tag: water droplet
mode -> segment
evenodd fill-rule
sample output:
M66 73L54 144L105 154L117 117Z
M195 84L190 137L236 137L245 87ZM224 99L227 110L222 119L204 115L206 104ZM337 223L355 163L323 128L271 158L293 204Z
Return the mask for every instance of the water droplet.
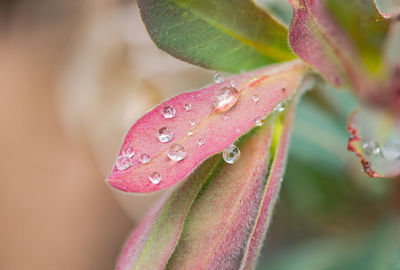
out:
M400 141L395 141L393 142L389 142L384 144L381 148L382 154L385 159L390 160L400 160Z
M230 82L231 87L236 87L236 83L232 80Z
M229 119L229 116L228 115L224 115L222 116L225 121Z
M185 104L184 107L185 111L190 111L192 109L192 105L189 103Z
M227 111L233 107L238 101L240 96L240 93L236 88L232 87L224 87L220 89L219 89L216 93L214 101L214 108L215 112L223 112Z
M198 145L201 146L205 144L206 140L205 138L200 138L198 141Z
M160 183L162 178L160 174L158 172L154 172L149 176L149 180L154 184L158 184Z
M189 136L192 136L193 135L193 131L191 131L187 132L188 137Z
M121 171L124 170L125 170L132 166L132 162L130 158L125 156L121 156L123 157L119 157L116 162L117 169Z
M135 153L132 147L128 146L124 148L122 152L122 156L128 157L132 157L136 154Z
M284 104L280 102L281 103L279 103L274 107L273 111L278 112L283 112L285 110L285 106Z
M259 127L261 127L263 125L263 121L261 117L259 117L255 119L255 125Z
M169 142L173 139L174 133L172 131L165 127L164 127L160 129L157 135L159 141L163 143L167 143Z
M197 124L195 120L190 120L190 124L191 128L194 128Z
M371 155L375 155L379 154L381 150L380 151L379 145L375 142L364 142L362 146L365 152L365 154L371 156Z
M183 146L179 144L173 144L169 149L168 156L171 160L176 161L180 161L184 159L186 155L186 154L185 150Z
M215 74L214 77L214 82L217 83L222 83L224 80L224 76L220 74Z
M234 164L240 157L240 151L238 147L234 145L231 145L225 149L222 154L224 161L230 164Z
M139 158L139 160L142 164L146 164L150 162L151 161L151 157L147 154L142 154Z
M176 112L174 107L168 105L163 108L162 114L164 117L165 118L169 119L175 117Z
M253 95L252 98L253 102L258 103L260 99L258 95Z
M283 178L282 176L280 179L281 184L282 183L284 179Z
M240 133L241 131L238 127L236 130L237 133Z

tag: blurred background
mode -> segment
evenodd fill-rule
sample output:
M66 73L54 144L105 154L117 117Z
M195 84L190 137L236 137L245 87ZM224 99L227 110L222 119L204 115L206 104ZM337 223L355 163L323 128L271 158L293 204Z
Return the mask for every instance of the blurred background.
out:
M0 269L112 269L125 239L159 195L134 197L111 190L103 181L112 168L125 133L140 116L163 100L184 91L198 88L212 82L213 73L177 60L157 49L147 35L134 1L110 0L69 1L65 0L0 0ZM394 179L371 179L365 176L357 159L346 151L348 135L345 128L347 116L358 104L346 90L322 89L308 93L300 104L295 124L290 154L281 194L258 268L263 269L400 269L400 237L398 221L400 206L400 186ZM387 264L392 268L380 267Z

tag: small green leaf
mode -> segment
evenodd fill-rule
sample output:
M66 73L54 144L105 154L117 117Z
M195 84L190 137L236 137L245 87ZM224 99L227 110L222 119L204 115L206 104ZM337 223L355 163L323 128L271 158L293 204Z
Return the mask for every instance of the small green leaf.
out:
M138 4L146 27L151 37L158 47L174 56L187 62L211 69L235 73L258 68L273 63L289 60L295 58L287 44L287 29L273 17L257 7L251 0L204 0L200 1L190 0L139 0Z

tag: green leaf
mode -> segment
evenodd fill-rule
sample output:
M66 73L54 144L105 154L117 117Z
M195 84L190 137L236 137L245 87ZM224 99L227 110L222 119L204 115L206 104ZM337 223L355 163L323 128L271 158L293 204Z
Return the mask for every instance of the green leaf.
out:
M217 1L209 0L198 1L194 0L138 0L138 5L141 11L142 18L151 37L158 47L172 55L187 62L211 69L235 73L258 68L273 63L289 60L295 58L287 44L287 28L271 16L259 8L250 0L221 0Z
M289 26L293 15L293 10L288 1L276 0L254 0L255 3L263 8L265 8L267 12L282 22L286 25Z

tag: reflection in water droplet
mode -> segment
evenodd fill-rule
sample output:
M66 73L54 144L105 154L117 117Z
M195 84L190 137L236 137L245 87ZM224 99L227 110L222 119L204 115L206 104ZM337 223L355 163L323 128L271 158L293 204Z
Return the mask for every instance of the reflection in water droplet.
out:
M376 155L380 153L380 150L379 145L375 142L364 142L362 146L365 152L365 154L370 156L372 155Z
M185 111L190 111L192 109L192 105L189 103L185 104L184 107Z
M214 82L217 83L222 83L224 80L224 76L220 74L215 74L214 77Z
M198 141L198 145L201 146L205 144L206 140L205 138L200 138Z
M150 162L151 161L151 157L147 154L142 154L139 158L139 160L142 164L146 164Z
M253 95L252 98L253 102L258 103L260 99L258 95Z
M283 112L285 110L285 106L284 104L280 102L281 103L279 103L274 107L273 111L278 112Z
M168 105L163 108L162 114L164 117L165 118L169 119L175 117L176 112L174 107Z
M169 158L174 161L180 161L184 159L186 155L186 154L185 150L183 146L179 144L174 144L169 148L168 155Z
M216 112L224 112L229 110L238 102L240 95L240 93L236 88L232 87L224 87L220 89L216 92L216 93L213 106L214 106L215 113Z
M255 119L255 125L259 127L263 125L263 121L261 117L259 117Z
M165 143L169 142L173 139L174 133L172 131L165 127L164 127L160 129L157 135L159 141L163 143Z
M158 172L154 172L149 176L149 180L154 184L158 184L160 183L162 178L160 174Z
M128 157L132 157L136 154L135 153L132 147L128 146L124 148L122 152L122 156Z
M117 169L121 171L124 170L125 170L132 166L132 162L130 158L125 156L121 156L123 157L119 157L116 162Z
M240 157L240 151L238 147L234 145L231 145L225 149L222 153L222 154L224 161L230 164L234 164Z

